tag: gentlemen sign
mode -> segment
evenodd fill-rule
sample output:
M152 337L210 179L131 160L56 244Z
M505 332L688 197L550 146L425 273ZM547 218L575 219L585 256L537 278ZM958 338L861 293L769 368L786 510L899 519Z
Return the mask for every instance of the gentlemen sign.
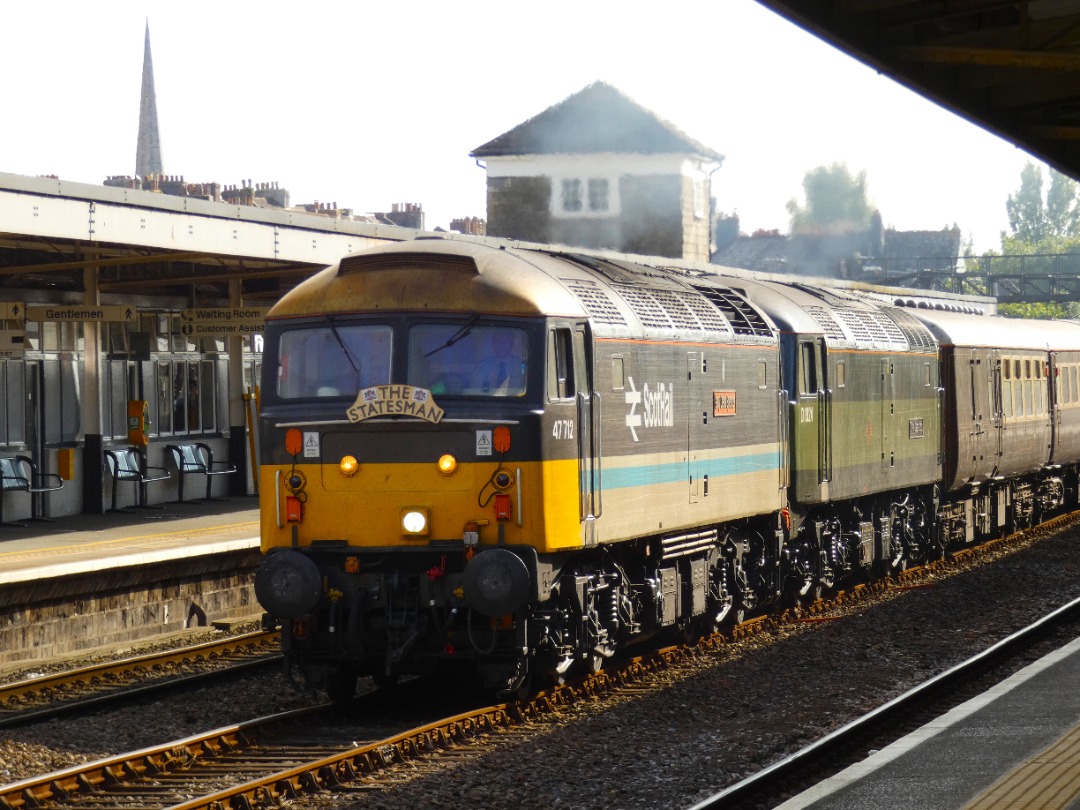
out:
M137 310L133 305L31 305L26 307L26 321L71 321L94 322L135 322L137 317Z

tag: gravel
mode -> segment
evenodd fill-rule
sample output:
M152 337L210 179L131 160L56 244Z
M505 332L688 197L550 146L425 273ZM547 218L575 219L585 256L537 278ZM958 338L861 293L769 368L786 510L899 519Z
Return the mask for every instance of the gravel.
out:
M293 808L379 808L385 810L473 806L497 808L685 808L889 700L1080 595L1080 530L1073 529L1033 544L1023 544L993 564L930 575L919 588L886 592L827 614L837 620L782 625L656 676L656 688L579 704L551 720L458 749L453 757L433 758L402 769L393 787L357 793L324 795L290 804ZM281 675L257 677L81 718L66 718L23 729L0 730L0 783L11 781L266 714L311 704L312 696L293 691Z

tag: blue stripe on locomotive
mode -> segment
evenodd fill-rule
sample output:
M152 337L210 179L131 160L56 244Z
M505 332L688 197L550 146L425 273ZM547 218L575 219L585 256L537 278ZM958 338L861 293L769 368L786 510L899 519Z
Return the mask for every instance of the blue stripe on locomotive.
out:
M612 469L605 467L601 472L604 490L683 482L688 481L688 462L676 463L652 464ZM700 459L693 463L698 474L718 478L756 472L779 470L777 451L709 460Z

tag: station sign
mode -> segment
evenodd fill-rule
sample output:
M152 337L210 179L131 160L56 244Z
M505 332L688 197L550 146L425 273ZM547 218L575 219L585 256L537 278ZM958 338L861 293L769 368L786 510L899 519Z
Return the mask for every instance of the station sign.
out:
M24 355L25 336L25 332L21 330L4 330L0 329L0 359L22 359Z
M32 305L26 307L26 319L30 321L42 321L46 322L59 321L103 322L136 322L138 313L137 307L130 305L75 305L60 304L56 305Z
M230 308L189 308L181 311L181 332L191 338L253 335L263 331L266 315L269 311L270 307L234 307Z
M25 312L26 308L24 302L0 302L0 320L16 321L22 323L25 319Z

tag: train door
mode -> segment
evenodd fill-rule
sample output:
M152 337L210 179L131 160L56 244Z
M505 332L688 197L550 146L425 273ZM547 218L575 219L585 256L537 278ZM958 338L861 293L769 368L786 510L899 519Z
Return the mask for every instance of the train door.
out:
M703 484L699 456L698 439L695 428L702 418L702 410L700 400L695 395L696 386L694 380L695 374L700 372L701 364L700 353L695 351L687 353L687 373L686 377L687 385L687 452L689 487L689 503L696 504L703 494Z
M884 357L880 359L880 427L879 431L880 459L882 472L887 472L895 466L895 433L893 424L895 413L894 366L892 358Z
M595 521L602 514L602 477L599 426L600 396L593 386L593 373L589 341L584 326L576 326L572 334L572 373L575 383L578 430L576 434L579 465L580 497L580 516L584 524L586 546L596 543Z
M985 359L976 349L969 358L969 387L970 401L964 404L969 405L971 414L970 431L972 467L970 477L981 477L986 471L985 457L989 451L989 438L986 427L987 423L992 421L986 418L987 407L990 402L988 366L990 362L989 354Z
M1005 427L1002 372L1002 360L1000 352L994 351L990 358L991 365L990 386L989 394L990 400L991 420L993 436L988 451L993 454L993 460L994 474L996 474L1003 454L1003 438Z
M828 399L824 373L825 355L824 338L815 340L800 340L797 345L796 368L796 396L792 435L794 448L793 476L798 500L805 502L820 502L828 499L828 485L831 464L829 448Z

